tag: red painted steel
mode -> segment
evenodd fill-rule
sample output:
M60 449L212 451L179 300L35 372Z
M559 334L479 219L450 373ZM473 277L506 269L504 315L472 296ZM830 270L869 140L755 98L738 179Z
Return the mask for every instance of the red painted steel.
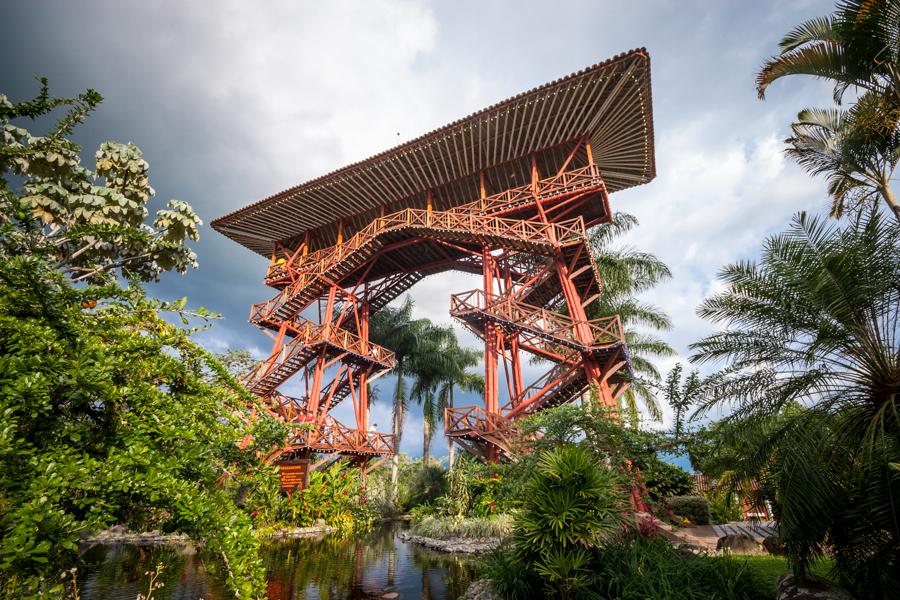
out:
M281 248L273 257L264 281L280 291L274 298L251 307L250 320L274 338L272 353L244 378L244 385L264 399L271 412L295 427L287 445L271 456L274 461L307 461L315 454L341 454L366 472L368 460L381 460L395 451L393 436L370 430L368 384L394 367L394 353L369 341L369 317L425 276L452 268L481 274L483 289L451 296L451 314L485 341L485 405L447 409L444 430L453 442L484 459L495 462L512 452L518 417L580 397L593 385L610 407L627 387L628 361L621 324L617 317L588 320L587 308L603 291L588 245L587 227L611 218L604 181L592 161L573 168L572 159L580 149L590 156L589 143L582 139L556 173L541 180L533 160L531 182L488 196L482 182L481 197L446 210L435 210L429 191L426 209L408 208L374 217L370 224L344 239L343 223L339 225L336 245L308 252L308 235L294 248ZM551 369L530 384L523 380L523 352L551 360ZM352 401L355 418L354 429L343 425L327 413L346 397ZM304 391L298 398L284 395L277 389L297 374ZM505 380L506 403L501 403L501 373ZM320 461L309 464L312 471Z

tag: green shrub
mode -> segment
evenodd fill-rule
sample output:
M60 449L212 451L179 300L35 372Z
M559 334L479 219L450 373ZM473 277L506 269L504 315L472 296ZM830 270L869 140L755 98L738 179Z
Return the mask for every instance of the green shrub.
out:
M434 503L436 499L446 493L447 485L446 470L438 464L423 465L420 460L403 466L401 470L399 507L405 512L419 505Z
M710 509L708 500L702 496L677 496L666 499L667 507L675 514L688 519L694 524L699 525L708 525L710 521Z
M596 549L592 564L596 567L593 589L601 590L601 597L625 600L663 599L672 600L703 600L711 598L735 600L759 600L771 598L764 586L760 585L752 571L744 561L730 557L683 555L667 541L661 538L648 539L635 536L629 540L624 540Z
M570 592L543 585L543 575L520 558L508 547L489 555L481 569L481 575L492 579L495 591L508 600L521 600L539 598L582 598L628 600L704 600L713 599L740 600L769 600L772 596L769 587L744 560L728 556L685 556L664 539L647 539L635 534L628 534L616 538L598 547L582 551L572 558L562 557L554 566L558 569L568 569L579 578L579 587Z
M539 576L547 590L558 590L561 597L568 598L580 594L589 580L588 551L614 534L620 526L621 512L626 505L625 494L616 473L600 464L587 450L577 446L564 446L556 450L542 454L538 459L534 473L527 486L520 513L516 517L512 546L519 561Z
M717 490L713 489L703 495L708 499L711 522L718 524L741 520L743 517L743 510L740 502L735 494L730 494L725 490Z
M504 537L508 536L513 530L513 517L507 514L490 517L456 518L429 515L414 519L410 529L414 534L438 539Z
M641 468L648 494L653 501L660 501L675 496L685 496L691 493L693 489L693 478L690 473L679 467L658 459L646 461Z

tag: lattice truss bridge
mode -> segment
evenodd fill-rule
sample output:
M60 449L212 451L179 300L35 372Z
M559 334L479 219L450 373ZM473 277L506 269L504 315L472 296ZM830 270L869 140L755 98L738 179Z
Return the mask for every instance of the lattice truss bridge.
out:
M281 465L283 488L302 486L309 471L335 455L344 455L366 472L396 451L393 435L370 430L368 384L395 367L394 353L369 341L369 319L423 278L452 269L482 276L482 287L450 295L450 314L484 341L484 404L446 409L445 432L453 442L482 459L496 461L508 455L519 417L579 398L593 385L606 405L613 406L628 386L630 365L619 316L589 319L590 307L604 291L589 248L588 229L611 220L609 194L650 181L655 176L649 56L640 48L497 104L381 154L284 191L212 222L214 229L270 260L264 282L278 291L272 298L251 307L249 321L272 338L272 353L243 378L244 385L279 419L304 424L272 458ZM544 360L545 372L527 382L522 366L532 355ZM352 402L355 423L341 423L330 414L339 403ZM304 392L291 397L278 390L291 377Z

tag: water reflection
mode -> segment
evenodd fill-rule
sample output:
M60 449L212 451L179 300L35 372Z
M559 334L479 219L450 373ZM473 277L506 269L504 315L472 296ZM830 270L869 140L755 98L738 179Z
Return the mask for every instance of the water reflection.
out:
M429 600L455 599L463 594L472 576L471 560L434 552L396 539L397 526L387 526L360 537L344 538L329 536L320 540L288 540L269 543L263 549L263 559L266 566L269 598L273 600L357 600L402 598ZM146 572L159 563L167 565L162 577L165 587L154 594L156 598L177 600L202 598L216 600L230 598L219 579L189 547L143 547L119 544L94 547L84 555L82 569L82 599L87 600L102 599L133 600L139 592L146 590Z

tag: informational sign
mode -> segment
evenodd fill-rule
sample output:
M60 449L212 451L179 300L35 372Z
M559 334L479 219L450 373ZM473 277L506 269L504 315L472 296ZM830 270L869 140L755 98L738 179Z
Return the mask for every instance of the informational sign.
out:
M309 459L300 459L281 462L279 464L280 479L282 491L293 491L297 489L303 489L306 485L309 466Z

